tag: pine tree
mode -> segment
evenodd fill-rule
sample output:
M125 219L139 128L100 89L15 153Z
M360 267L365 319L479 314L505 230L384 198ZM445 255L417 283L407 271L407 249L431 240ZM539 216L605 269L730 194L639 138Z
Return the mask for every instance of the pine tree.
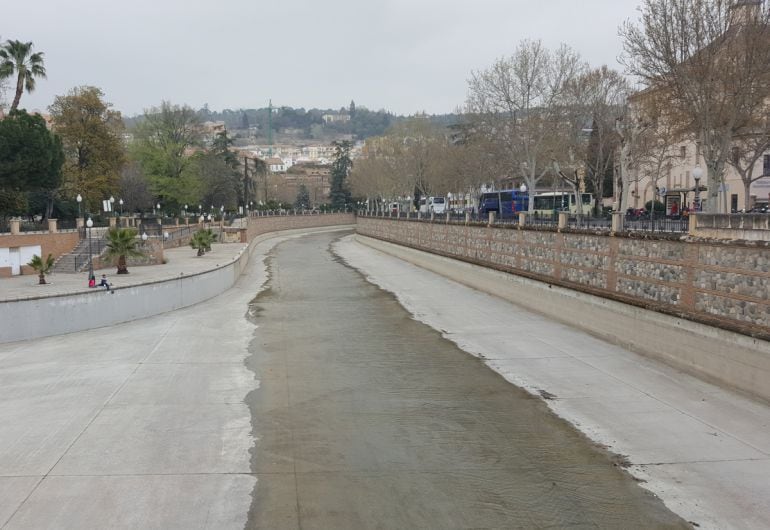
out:
M329 196L332 208L339 209L345 209L350 202L351 198L351 193L347 181L348 177L353 165L350 155L352 145L350 141L336 141L331 144L335 147L334 160L331 171L330 194Z
M310 195L308 190L305 184L300 184L297 195L295 200L294 207L297 209L309 209L310 205Z

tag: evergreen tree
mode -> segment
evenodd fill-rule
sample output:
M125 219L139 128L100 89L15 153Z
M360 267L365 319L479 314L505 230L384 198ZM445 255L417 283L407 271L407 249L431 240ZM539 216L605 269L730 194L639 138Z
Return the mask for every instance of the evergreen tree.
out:
M241 125L242 129L248 129L249 127L249 122L247 114L244 112L242 112L241 121Z
M43 192L46 197L47 206L45 216L49 218L53 205L53 197L61 182L61 169L64 162L64 156L61 139L48 131L45 121L38 115L30 115L21 109L10 113L8 117L0 121L0 194L7 198L14 198L10 202L16 202L24 192Z
M297 209L309 209L310 205L310 196L309 191L305 184L300 184L295 201L294 206Z
M329 196L332 207L336 209L344 209L351 199L351 194L347 180L353 165L350 155L352 145L350 141L336 141L332 143L335 148L334 160L331 171L330 194Z

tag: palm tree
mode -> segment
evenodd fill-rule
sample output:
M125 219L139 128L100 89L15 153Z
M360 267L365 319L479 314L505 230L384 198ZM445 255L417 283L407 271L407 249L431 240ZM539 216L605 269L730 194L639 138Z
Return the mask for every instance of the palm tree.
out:
M53 256L49 253L48 257L44 261L39 255L34 255L28 265L32 267L39 275L39 284L42 285L46 284L45 275L48 274L54 265L54 260Z
M136 238L137 234L136 230L127 228L113 228L108 233L108 239L106 256L110 258L117 258L117 274L128 274L127 263L127 257L141 257L145 255L136 248L138 242Z
M10 109L11 112L17 109L22 94L25 89L30 94L35 88L36 77L46 78L46 72L43 62L43 52L32 53L33 42L24 42L9 39L0 49L0 79L9 78L16 74L17 78L15 96Z
M211 246L214 240L214 235L211 229L204 229L196 232L191 238L190 245L193 249L197 249L197 256L201 256L205 254L206 251L211 251Z

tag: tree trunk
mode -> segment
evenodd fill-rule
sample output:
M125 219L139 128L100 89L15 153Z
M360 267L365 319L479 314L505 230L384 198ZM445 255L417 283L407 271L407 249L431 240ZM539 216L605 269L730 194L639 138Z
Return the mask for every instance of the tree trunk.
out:
M117 274L128 274L127 265L127 263L125 255L120 255L118 259L117 268Z
M750 209L751 185L751 179L743 179L744 191L744 211L748 211Z
M23 68L20 68L18 75L15 96L10 109L11 112L17 109L23 92L24 80L24 76L25 72Z
M43 272L40 272L39 275L39 285L43 285L46 284L45 275Z

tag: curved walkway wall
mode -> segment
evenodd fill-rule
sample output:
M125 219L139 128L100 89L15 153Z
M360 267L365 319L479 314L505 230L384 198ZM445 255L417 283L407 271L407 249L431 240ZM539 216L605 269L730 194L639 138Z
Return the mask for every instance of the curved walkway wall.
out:
M637 239L590 234L566 233L369 218L358 218L357 233L395 245L376 247L470 286L505 299L709 379L770 401L770 329L768 300L770 281L770 249L746 246L659 239Z
M140 319L197 304L220 294L233 286L249 263L251 254L257 243L281 235L296 233L308 233L313 231L312 218L318 221L317 227L327 227L353 224L353 215L340 214L309 218L299 223L291 217L276 218L264 217L250 220L249 228L254 235L247 246L231 262L212 270L188 276L113 289L113 296L102 290L12 301L0 301L0 343L19 341L98 328Z

